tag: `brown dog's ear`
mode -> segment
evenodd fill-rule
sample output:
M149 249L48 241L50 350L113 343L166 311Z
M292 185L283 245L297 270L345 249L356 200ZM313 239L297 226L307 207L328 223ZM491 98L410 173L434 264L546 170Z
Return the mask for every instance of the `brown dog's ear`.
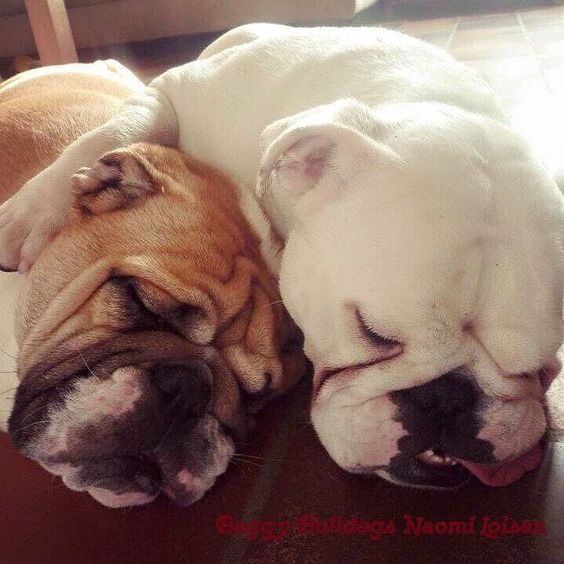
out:
M154 177L150 173L148 169L150 165L140 152L127 149L120 149L106 154L91 167L81 169L73 176L72 181L75 199L74 206L82 215L98 215L109 212L136 206L146 198L154 194L157 189Z

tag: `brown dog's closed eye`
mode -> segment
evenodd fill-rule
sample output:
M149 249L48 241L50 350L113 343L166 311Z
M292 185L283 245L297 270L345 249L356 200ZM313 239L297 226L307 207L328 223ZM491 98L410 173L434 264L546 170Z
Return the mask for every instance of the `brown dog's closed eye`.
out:
M213 325L210 320L204 304L193 304L180 301L167 292L159 288L151 282L137 278L124 278L130 290L130 295L136 298L139 303L151 313L174 328L180 334L189 340L200 341L204 335L210 340L214 332Z

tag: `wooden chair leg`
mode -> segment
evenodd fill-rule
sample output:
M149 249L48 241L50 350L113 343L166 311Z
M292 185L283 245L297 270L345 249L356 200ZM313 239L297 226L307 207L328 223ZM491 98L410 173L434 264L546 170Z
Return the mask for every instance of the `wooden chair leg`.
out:
M52 65L76 62L78 59L64 0L25 0L26 8L41 61L43 65Z

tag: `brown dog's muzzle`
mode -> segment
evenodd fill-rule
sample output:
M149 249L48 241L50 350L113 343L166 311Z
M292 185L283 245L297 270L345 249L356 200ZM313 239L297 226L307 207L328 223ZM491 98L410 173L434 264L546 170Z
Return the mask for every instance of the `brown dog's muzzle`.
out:
M161 386L165 397L171 399L172 392L179 384L181 373L186 379L183 390L194 380L191 375L197 372L199 380L205 381L205 385L211 392L212 384L211 370L220 371L216 353L212 348L194 345L177 336L167 333L155 331L129 334L115 334L110 338L77 350L72 343L63 344L58 355L49 355L52 360L33 365L22 375L9 423L9 431L15 444L21 449L38 433L50 406L63 400L62 390L67 390L79 380L92 379L103 382L109 379L115 371L126 366L133 366L151 376L151 380L157 388Z
M214 380L226 369L210 347L187 346L183 340L162 332L126 335L118 335L112 340L62 358L51 365L36 365L22 378L9 424L9 433L18 448L52 472L61 474L66 484L73 489L86 490L107 505L148 501L162 490L179 504L188 504L198 499L224 469L234 449L234 440L243 441L246 433L246 419L242 417L226 426L214 415Z

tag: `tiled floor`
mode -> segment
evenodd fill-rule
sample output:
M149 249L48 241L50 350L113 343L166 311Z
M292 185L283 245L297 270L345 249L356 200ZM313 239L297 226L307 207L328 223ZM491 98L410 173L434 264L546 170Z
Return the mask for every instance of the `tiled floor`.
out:
M561 433L555 435L542 469L507 488L493 489L474 483L452 494L407 490L377 480L348 475L333 464L316 439L307 416L307 385L294 394L276 403L260 416L257 435L206 498L189 509L177 509L161 499L147 509L107 511L85 495L73 493L14 451L4 436L0 436L0 564L132 563L175 562L251 563L278 562L286 564L347 562L427 563L564 563L564 444ZM445 48L455 56L483 72L525 129L544 139L552 123L550 105L564 100L564 5L556 7L414 21L398 20L385 23ZM414 537L403 533L405 515L433 520L468 520L475 514L479 523L483 517L544 520L547 534L539 536L502 536L495 540L477 533L467 535ZM84 59L102 54L114 56L132 64L147 78L195 56L213 36L207 36L83 54ZM310 512L322 520L336 514L346 519L394 520L397 533L373 541L367 535L335 534L303 535L294 530L299 516ZM215 520L225 513L243 521L290 521L293 529L280 541L247 538L243 534L223 535L216 531ZM358 17L354 23L374 25L376 11ZM563 150L561 146L552 144L555 151Z

